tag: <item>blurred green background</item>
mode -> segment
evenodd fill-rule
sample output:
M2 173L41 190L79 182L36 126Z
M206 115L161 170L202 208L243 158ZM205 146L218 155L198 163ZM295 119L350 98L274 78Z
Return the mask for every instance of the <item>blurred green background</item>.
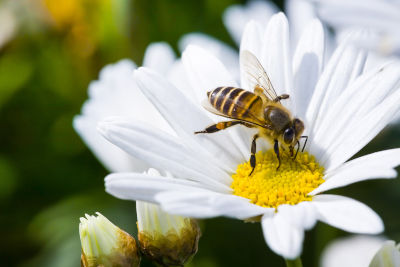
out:
M196 31L206 33L235 47L222 22L222 13L228 5L246 2L231 0L201 0L197 1L175 0L151 0L135 1L113 0L10 0L0 2L0 213L0 266L39 266L66 267L79 266L80 254L80 244L78 230L79 217L87 213L101 212L113 222L132 234L136 234L135 202L123 201L112 197L104 192L103 179L107 172L91 153L72 128L72 117L79 113L82 104L87 97L87 87L90 81L97 79L99 70L105 65L123 58L130 58L140 65L146 45L156 41L167 41L177 52L177 42L183 34ZM260 225L222 218L201 221L203 233L198 252L190 266L284 266L283 260L269 250L263 239ZM386 236L400 242L400 181L396 179L387 181L369 181L352 185L333 192L342 195L350 196L367 204L380 214L386 225ZM314 229L306 234L304 253L302 257L304 266L317 266L321 251L328 242L347 233L319 223ZM363 150L360 154L400 146L400 126L392 125ZM142 266L152 266L149 262L144 261ZM282 0L276 4L282 8Z

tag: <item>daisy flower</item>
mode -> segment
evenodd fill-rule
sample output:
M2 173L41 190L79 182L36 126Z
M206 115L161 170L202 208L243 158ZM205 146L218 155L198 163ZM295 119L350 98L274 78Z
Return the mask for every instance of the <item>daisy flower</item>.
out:
M384 55L400 55L400 4L398 1L384 0L355 0L351 1L339 0L312 0L309 2L315 2L318 16L334 28L339 32L349 28L360 27L371 30L371 34L365 38L355 40L358 45L372 49L379 52Z
M184 90L177 88L163 76L148 68L140 68L134 72L134 78L140 89L173 129L174 135L142 121L119 117L108 118L98 124L98 129L104 137L128 153L159 169L168 170L175 178L133 172L115 173L105 177L106 192L123 199L141 200L160 204L162 209L167 212L195 218L208 218L220 216L260 222L266 242L273 251L287 259L296 259L301 253L305 230L312 228L318 220L349 232L375 234L383 231L383 223L377 214L367 206L351 198L320 193L356 182L376 178L396 178L396 172L393 168L400 163L400 149L386 150L351 160L354 155L380 132L399 109L400 93L398 89L400 80L399 63L395 62L380 68L363 73L366 54L342 42L324 68L324 30L319 20L314 20L305 28L292 57L290 47L288 22L284 14L280 13L271 18L265 30L255 22L248 23L244 32L240 49L250 51L258 58L268 74L278 94L289 94L291 98L281 102L294 114L304 121L309 139L304 153L300 153L294 162L286 153L282 154L282 167L277 171L277 160L267 142L258 141L257 167L250 178L249 149L253 130L238 126L210 135L193 135L198 131L222 119L204 110L199 103L206 98L206 92L221 86L239 86L221 62L205 50L190 45L181 56L185 72L180 77L187 79L190 85ZM243 74L243 78L240 87L252 91Z

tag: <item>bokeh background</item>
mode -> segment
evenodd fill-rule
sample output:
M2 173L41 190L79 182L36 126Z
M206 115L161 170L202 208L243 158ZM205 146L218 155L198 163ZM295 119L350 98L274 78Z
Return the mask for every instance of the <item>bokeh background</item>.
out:
M0 4L0 234L0 266L21 266L66 267L79 266L80 254L80 244L78 231L79 217L87 213L101 212L113 222L132 234L136 235L135 202L123 201L112 197L104 192L103 179L108 172L91 153L72 128L72 117L79 113L82 104L87 97L87 88L90 81L97 79L99 70L105 65L128 57L140 65L146 46L155 41L166 41L178 52L177 43L181 35L192 32L202 32L219 39L237 49L222 22L222 13L231 4L243 4L247 1L223 0L199 0L195 1L179 0L17 0L2 0ZM260 225L222 218L201 221L203 235L200 241L199 251L190 266L284 266L283 260L269 250L263 239ZM384 220L388 238L400 241L400 179L369 181L351 185L333 192L360 200L378 212ZM346 233L318 222L314 229L307 233L302 257L304 266L317 266L321 252L328 242ZM360 155L379 150L400 147L400 123L389 127L358 154ZM284 1L274 1L281 9ZM142 266L153 266L148 262L144 261Z

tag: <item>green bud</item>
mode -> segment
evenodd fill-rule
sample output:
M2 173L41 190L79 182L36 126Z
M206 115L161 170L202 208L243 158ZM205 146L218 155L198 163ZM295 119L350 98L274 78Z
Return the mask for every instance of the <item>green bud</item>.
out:
M137 201L136 205L137 209L138 224L138 237L140 249L143 255L159 265L166 266L182 266L195 255L198 249L198 242L201 234L197 222L192 219L165 213L158 205Z
M370 264L369 267L395 267L400 266L400 244L396 245L394 241L389 240L385 242L375 255Z

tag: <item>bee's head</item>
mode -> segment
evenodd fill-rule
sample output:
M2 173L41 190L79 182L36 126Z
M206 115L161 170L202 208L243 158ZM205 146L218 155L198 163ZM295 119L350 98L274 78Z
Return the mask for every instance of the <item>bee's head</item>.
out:
M300 119L296 118L292 121L292 125L290 127L286 128L283 134L283 141L288 145L294 145L298 140L302 134L304 130L304 124Z

